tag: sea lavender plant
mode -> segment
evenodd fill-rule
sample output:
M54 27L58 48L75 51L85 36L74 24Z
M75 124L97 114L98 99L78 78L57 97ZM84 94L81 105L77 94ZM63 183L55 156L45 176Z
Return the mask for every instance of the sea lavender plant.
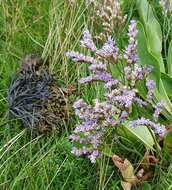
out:
M72 51L66 53L66 56L71 58L78 63L83 62L89 65L90 75L80 79L80 84L90 83L96 81L102 82L104 84L105 92L101 100L97 99L93 101L93 104L89 104L81 98L74 103L75 114L80 118L80 124L77 125L73 133L70 137L71 141L75 144L71 152L77 156L85 155L95 164L96 159L102 155L102 148L106 132L111 128L116 127L130 123L131 128L134 128L138 126L143 125L148 127L155 131L155 133L162 137L165 135L166 130L165 126L158 123L158 119L160 112L159 107L155 108L154 117L153 121L144 117L141 114L136 120L132 121L131 114L133 105L136 104L142 108L154 103L152 101L155 84L153 80L148 80L147 77L152 70L152 67L143 67L138 64L137 47L136 35L137 35L136 21L132 20L129 26L128 32L129 42L124 52L124 55L120 54L120 51L112 37L108 37L108 39L105 43L102 48L98 49L94 43L90 34L87 29L84 33L84 37L81 41L81 46L91 50L94 54L94 58L86 56L77 52ZM121 60L125 63L123 75L125 76L125 80L118 78L114 78L111 72L109 65L111 63L120 64ZM147 88L147 100L140 98L135 84L139 81L145 81L145 85Z

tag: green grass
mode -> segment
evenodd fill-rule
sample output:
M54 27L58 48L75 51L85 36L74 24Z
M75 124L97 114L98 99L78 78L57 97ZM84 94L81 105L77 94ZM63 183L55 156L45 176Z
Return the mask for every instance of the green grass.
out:
M22 129L16 121L3 126L6 121L4 119L7 106L6 93L11 78L19 66L19 61L24 55L32 53L40 53L44 59L50 59L50 70L54 72L58 77L60 83L66 86L73 84L77 85L76 95L71 97L71 101L81 94L81 88L77 83L78 78L86 74L87 70L84 66L76 65L65 58L64 53L69 50L78 48L79 42L83 29L86 25L93 26L88 14L89 12L82 1L76 6L71 6L67 0L53 0L49 1L41 0L14 0L4 1L0 2L0 98L0 132L0 189L5 190L36 190L40 189L63 190L121 190L120 181L121 177L110 159L104 157L96 164L91 164L89 160L82 157L77 159L70 153L71 149L71 145L68 139L71 130L74 126L76 122L73 118L65 124L64 129L62 134L54 133L48 136L42 135L35 137L24 129ZM168 190L172 189L171 181L172 177L172 171L171 167L165 171L157 166L158 180L154 179L151 186L159 190ZM133 161L140 158L137 154L138 150L134 148L132 143L128 147L132 152L125 153L124 149L119 147L118 143L114 141L114 151L122 155L130 158L134 157ZM86 99L89 100L95 95L95 88L100 89L95 85L91 91L89 87L84 88L82 92ZM130 7L130 14L131 16L134 7ZM101 90L96 93L97 97L101 94Z

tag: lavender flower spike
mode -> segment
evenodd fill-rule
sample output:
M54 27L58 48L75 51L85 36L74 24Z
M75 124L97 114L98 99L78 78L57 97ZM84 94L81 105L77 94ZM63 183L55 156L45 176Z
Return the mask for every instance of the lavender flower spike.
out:
M98 70L103 71L107 71L107 67L106 64L100 63L98 64L91 64L93 65L89 66L89 70L93 72L94 73L96 73Z
M155 132L157 134L161 137L163 137L166 133L166 129L164 125L161 125L153 122L148 119L146 119L142 117L141 119L136 120L131 123L131 127L134 128L136 128L138 126L147 126L152 128Z
M81 46L84 47L88 48L89 49L94 52L94 51L98 50L97 49L94 43L91 35L88 30L87 28L83 33L83 37L81 41L79 42L81 42Z
M153 116L155 121L157 121L159 117L160 113L161 114L163 106L163 101L159 102L157 105L156 103L155 110Z
M76 109L80 109L87 106L87 105L84 101L83 99L81 99L77 100L73 105L73 108Z
M91 82L95 81L106 82L106 83L112 81L113 81L112 75L109 73L105 71L103 71L95 70L95 74L93 75L88 76L80 79L79 82L82 84Z
M125 51L124 58L129 65L132 64L136 63L137 59L138 59L137 50L137 43L136 38L138 30L137 31L136 25L137 25L135 20L131 20L128 31L129 41L129 45L126 47Z
M151 101L153 97L153 93L156 85L154 81L152 80L147 80L146 82L146 86L148 90L147 97L147 101L150 102Z
M119 57L119 50L115 43L113 39L109 36L107 41L99 51L98 49L96 53L100 56L106 58L108 58L113 57L115 61L117 61Z
M90 64L100 64L98 63L102 64L102 63L90 56L86 56L78 52L72 51L67 52L65 53L66 57L68 57L72 59L73 61L78 62L82 62Z

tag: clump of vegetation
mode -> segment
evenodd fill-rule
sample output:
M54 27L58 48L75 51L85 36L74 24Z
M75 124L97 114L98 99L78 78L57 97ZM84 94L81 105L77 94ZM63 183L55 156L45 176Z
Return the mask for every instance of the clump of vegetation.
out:
M43 61L41 57L37 55L27 55L22 61L20 70L15 77L11 83L8 92L8 100L9 108L8 115L11 119L13 116L21 120L24 126L29 129L33 129L41 132L48 131L54 129L58 129L62 125L63 121L67 116L66 100L67 96L66 92L61 88L57 86L54 76L50 73L46 64L47 63L43 64Z

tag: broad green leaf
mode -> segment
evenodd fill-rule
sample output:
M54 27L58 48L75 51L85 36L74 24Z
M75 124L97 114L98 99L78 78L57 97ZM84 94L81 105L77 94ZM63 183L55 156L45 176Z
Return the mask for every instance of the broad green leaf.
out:
M125 137L130 140L134 141L136 140L142 142L145 146L146 147L153 150L154 140L150 132L146 126L139 126L136 128L131 128L127 122L126 121L125 125L121 126L117 129L118 134L123 135L121 136Z
M154 141L152 136L150 132L146 126L139 126L136 128L132 128L128 126L125 126L126 129L133 135L142 142L143 142L146 147L152 149L153 149Z
M168 69L168 73L172 78L172 40L171 40L168 51L167 65Z
M146 34L147 47L149 52L157 61L160 67L161 72L165 72L164 64L163 61L161 53L162 49L162 36L161 27L157 20L156 19L153 13L152 8L147 1L148 0L138 0L137 3L138 11L143 21Z
M138 50L138 51L140 62L142 65L146 65L153 66L152 78L153 77L156 81L158 85L159 83L161 74L160 71L160 65L158 61L157 63L157 61L149 52L147 46L146 34L143 26L139 21L137 25L139 31L137 36L138 44L137 46Z
M158 102L163 101L165 102L165 105L164 106L166 110L163 111L165 111L164 113L166 117L170 120L172 119L171 111L172 109L172 105L170 100L164 87L162 80L161 79L159 85L159 89L157 88L155 89L154 94L155 97Z
M152 22L154 28L159 39L162 40L162 36L161 27L157 20L156 19L153 13L152 8L149 4L147 0L141 0L143 1L137 0L137 5L139 12L140 15L143 20L144 23Z
M147 38L147 46L150 53L157 61L159 63L161 72L165 72L165 69L162 56L161 54L162 48L162 42L159 37L157 33L156 35L156 32L153 27L153 24L148 22L147 26L146 24L146 28L147 34L146 32Z
M153 71L151 75L151 78L155 80L156 80L157 84L158 84L154 94L155 96L156 101L160 102L161 101L163 100L165 103L165 109L163 113L167 118L171 120L172 118L171 116L172 104L168 96L165 88L161 78L160 79L161 75L159 63L150 53L147 47L147 45L146 34L143 26L139 21L138 23L138 27L139 31L138 36L138 52L140 60L140 63L143 65L152 65L153 67Z

